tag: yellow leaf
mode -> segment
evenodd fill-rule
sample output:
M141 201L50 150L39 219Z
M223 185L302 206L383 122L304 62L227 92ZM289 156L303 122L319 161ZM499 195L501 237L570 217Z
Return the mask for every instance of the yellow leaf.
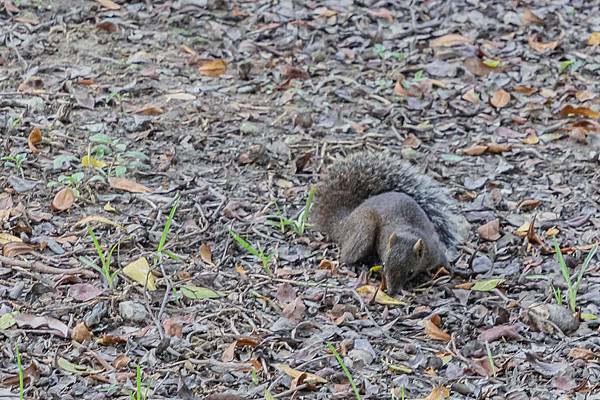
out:
M501 62L498 60L489 59L485 59L484 61L483 59L483 64L491 68L497 68L500 64Z
M600 32L593 32L588 39L588 45L592 46L599 45L600 43Z
M364 285L364 286L357 288L356 291L358 294L364 297L370 297L372 298L375 294L375 302L379 304L386 305L403 305L407 304L403 302L386 294L383 290L379 289L375 286L369 285Z
M308 384L315 384L320 383L324 384L329 382L327 380L317 375L310 373L301 371L294 369L289 366L285 364L274 364L277 368L289 376L295 379L299 377L304 374L306 375L303 381Z
M104 206L103 209L108 212L117 212L117 210L109 203L111 202L107 202Z
M145 257L140 257L123 268L123 273L130 278L141 285L145 287L150 291L156 291L156 284L154 275L151 273L149 264Z
M519 237L523 237L527 236L527 234L530 228L530 223L527 221L526 221L518 228L517 229L514 234Z
M85 167L91 167L101 169L107 166L108 165L107 163L92 156L86 155L82 157L81 162L84 168Z
M523 144L534 145L539 143L539 137L533 132L523 139Z
M370 272L378 272L382 270L383 269L382 265L375 265L370 268Z
M581 313L580 316L581 319L585 321L594 321L598 319L599 318L595 315L590 313Z
M0 245L2 245L13 242L22 242L22 240L20 238L7 233L0 233Z
M550 237L555 236L560 232L556 227L551 227L546 231L546 235Z

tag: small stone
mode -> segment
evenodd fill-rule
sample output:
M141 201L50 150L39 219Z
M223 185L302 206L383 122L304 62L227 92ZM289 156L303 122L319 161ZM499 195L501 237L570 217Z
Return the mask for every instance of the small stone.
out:
M119 313L123 319L135 322L140 322L145 321L148 317L148 312L143 304L131 301L124 301L119 304Z

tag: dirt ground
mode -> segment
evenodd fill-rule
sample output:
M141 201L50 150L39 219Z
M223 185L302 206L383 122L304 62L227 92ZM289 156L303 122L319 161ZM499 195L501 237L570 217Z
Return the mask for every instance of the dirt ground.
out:
M600 240L600 1L264 1L1 0L0 5L0 348L0 399L19 398L20 389L28 399L468 399L600 399L600 255L583 262ZM410 161L449 188L463 219L464 240L449 266L420 279L394 300L376 295L381 273L339 265L337 247L303 222L302 215L311 187L334 159L364 149L389 152ZM565 255L564 270L554 257L553 236Z

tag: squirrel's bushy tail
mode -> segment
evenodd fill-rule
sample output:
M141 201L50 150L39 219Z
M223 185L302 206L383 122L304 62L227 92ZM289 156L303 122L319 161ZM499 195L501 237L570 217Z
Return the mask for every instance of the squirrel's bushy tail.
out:
M459 241L456 233L455 218L452 211L452 204L446 190L436 181L406 162L394 157L367 152L358 152L331 165L328 170L327 176L317 185L313 210L313 220L319 230L331 236L334 232L335 226L356 207L369 197L382 193L394 191L402 192L412 197L426 213L436 228L441 241L449 248L455 247Z

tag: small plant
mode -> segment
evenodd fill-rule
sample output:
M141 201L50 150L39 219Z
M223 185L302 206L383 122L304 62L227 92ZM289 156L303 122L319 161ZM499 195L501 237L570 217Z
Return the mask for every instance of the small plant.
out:
M270 392L268 389L265 389L264 394L264 400L275 400L275 398Z
M116 276L118 271L111 272L110 267L113 251L118 247L119 243L114 244L110 249L109 254L105 254L103 249L98 240L91 227L88 227L87 232L91 239L97 254L100 260L100 267L88 259L82 258L84 262L100 272L103 277L111 290L114 289L114 285Z
M489 366L493 376L496 377L496 369L492 353L488 342L486 341L485 343L487 354Z
M27 153L17 153L19 154L4 156L0 160L4 161L4 166L8 168L13 168L17 170L22 177L24 175L23 170L23 164L27 158Z
M357 400L361 400L361 396L355 383L353 377L351 373L345 364L342 358L335 348L332 343L328 342L326 344L328 349L332 352L343 371L350 383L353 391Z
M559 67L561 73L566 71L568 70L572 70L575 66L575 61L571 59L567 59L567 60L560 62Z
M269 264L272 259L275 256L275 252L268 255L266 254L260 249L253 246L241 237L238 233L231 229L229 229L229 234L241 247L254 256L260 259L263 265L263 269L270 275L272 274Z
M141 368L139 364L137 364L136 367L136 388L135 392L131 393L130 398L132 400L146 400L147 396L142 387L142 372Z
M167 251L164 250L170 229L177 209L179 205L180 199L179 194L175 199L171 208L161 235L156 251L157 256L165 254L170 258L177 260L179 257L173 253L167 250Z
M575 281L572 280L570 274L559 245L555 237L553 237L553 245L555 252L555 256L560 268L563 277L567 285L567 301L572 312L576 312L576 298L583 276L588 269L590 263L597 250L598 246L597 244L594 245L587 255L582 266L576 275ZM558 292L560 296L561 300L560 304L562 304L562 293ZM555 297L557 297L557 292L555 291Z
M19 388L19 398L20 400L24 400L25 396L24 395L24 371L23 369L21 357L19 349L18 344L16 344L15 347L17 363L18 368Z
M563 296L562 292L560 288L556 288L552 285L551 284L551 289L553 293L556 303L561 306L563 305Z
M72 190L76 197L79 197L80 193L81 186L85 177L85 173L80 171L81 172L76 172L70 175L60 175L56 181L49 181L47 185L48 188L53 188L59 186L67 186Z
M296 219L292 219L285 217L277 205L276 206L276 217L278 221L267 220L266 224L279 227L282 233L285 232L285 228L290 227L297 236L301 236L306 232L306 228L310 226L308 223L315 193L314 187L309 192L305 206L298 215Z
M412 80L414 82L418 82L424 79L423 72L423 70L420 70L416 72Z

